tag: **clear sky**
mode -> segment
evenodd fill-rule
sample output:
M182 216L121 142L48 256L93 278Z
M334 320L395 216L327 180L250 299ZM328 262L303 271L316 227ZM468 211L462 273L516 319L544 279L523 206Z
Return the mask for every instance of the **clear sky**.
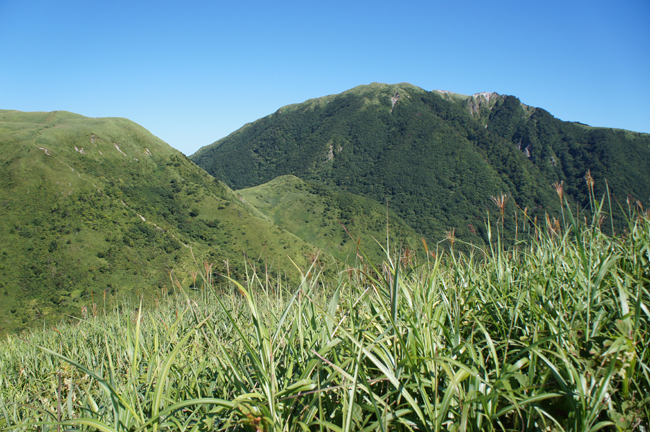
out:
M0 0L0 108L27 111L67 110L91 117L126 117L149 129L152 133L188 155L252 121L276 111L281 106L347 90L359 84L408 82L428 90L441 89L466 94L488 91L516 95L525 104L544 108L559 119L650 133L650 0L534 1L431 0L427 1L277 1L51 0Z

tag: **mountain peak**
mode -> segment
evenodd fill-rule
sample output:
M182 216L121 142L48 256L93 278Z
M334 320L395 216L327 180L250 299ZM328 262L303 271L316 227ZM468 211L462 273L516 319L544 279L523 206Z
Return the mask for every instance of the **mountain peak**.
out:
M446 90L427 91L408 83L391 84L372 83L355 87L342 93L308 101L282 110L281 115L270 115L192 155L191 160L236 189L246 188L267 182L280 175L292 174L304 180L315 182L384 202L389 199L396 213L428 239L438 239L452 226L460 237L472 242L480 237L480 221L492 204L490 196L509 192L521 208L535 209L535 217L561 210L550 184L563 180L574 200L584 206L589 204L583 176L588 169L607 180L615 196L645 196L650 188L647 160L650 147L609 130L592 130L555 119L543 110L526 106L515 96L486 92L464 95ZM628 161L623 155L632 153L640 155Z
M485 99L489 102L492 99L502 96L495 92L479 92L481 93L476 93L471 96L473 98L477 99L481 99L481 98Z

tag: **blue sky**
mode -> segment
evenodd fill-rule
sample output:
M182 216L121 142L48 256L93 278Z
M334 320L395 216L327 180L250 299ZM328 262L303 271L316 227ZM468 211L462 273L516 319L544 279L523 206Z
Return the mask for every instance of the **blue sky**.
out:
M145 1L0 0L0 108L27 111L67 110L92 117L123 116L139 123L186 155L287 104L344 91L360 84L408 82L428 90L441 89L466 94L488 91L515 95L525 104L544 108L559 119L650 133L650 0L606 1L547 0L543 2L462 0L454 1L331 1L323 2L287 1Z

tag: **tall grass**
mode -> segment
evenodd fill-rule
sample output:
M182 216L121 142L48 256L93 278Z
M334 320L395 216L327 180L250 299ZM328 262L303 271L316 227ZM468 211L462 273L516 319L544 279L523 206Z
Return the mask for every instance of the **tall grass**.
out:
M195 290L161 298L158 307L126 306L109 314L22 337L12 336L0 346L0 427L10 430L193 431L222 430L334 431L407 430L458 431L556 431L647 430L650 407L649 344L650 220L631 214L626 234L611 236L599 230L599 216L587 225L567 209L567 226L522 224L527 239L505 249L497 237L489 248L465 254L426 250L419 258L408 251L388 255L384 263L370 263L360 251L358 264L339 272L338 282L328 283L316 261L304 272L300 286L286 286L270 276L251 270L246 282L231 281L225 286L212 285L209 270Z

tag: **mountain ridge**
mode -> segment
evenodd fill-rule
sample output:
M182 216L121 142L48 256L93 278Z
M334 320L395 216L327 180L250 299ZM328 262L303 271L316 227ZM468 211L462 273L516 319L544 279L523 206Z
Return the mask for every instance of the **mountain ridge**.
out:
M255 187L238 190L237 193L270 218L275 223L326 253L334 256L342 262L346 262L350 253L355 253L357 243L373 261L379 262L384 258L383 251L373 245L378 242L385 248L387 229L394 245L414 250L418 247L419 239L415 231L411 228L392 211L371 199L345 192L310 184L292 175L276 177L269 182Z
M286 106L197 151L190 159L237 190L267 182L280 175L294 175L384 202L388 198L399 215L420 233L431 239L438 239L453 227L467 241L486 241L486 232L478 232L488 210L496 210L490 198L503 193L514 197L508 204L510 214L518 207L529 209L528 215L543 217L545 213L560 214L559 200L552 184L562 184L564 196L582 207L588 207L589 193L584 178L588 171L597 181L595 192L599 197L606 193L606 179L614 196L624 201L628 193L640 201L649 189L650 134L584 126L559 120L543 109L525 105L517 97L489 92L466 96L443 91L427 91L407 83L397 84L373 83L352 88L341 93Z

